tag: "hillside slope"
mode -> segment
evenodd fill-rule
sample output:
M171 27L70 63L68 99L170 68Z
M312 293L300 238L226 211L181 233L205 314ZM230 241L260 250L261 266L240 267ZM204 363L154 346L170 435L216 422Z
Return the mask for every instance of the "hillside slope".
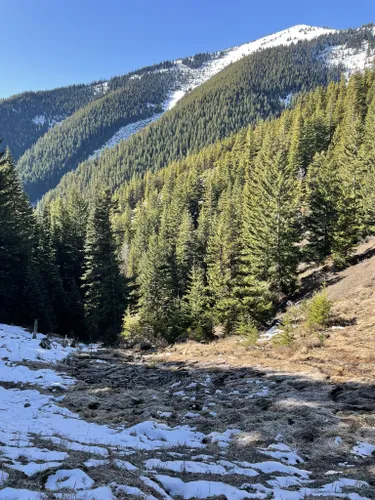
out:
M174 160L181 158L233 133L245 126L264 118L278 116L289 102L292 95L303 90L308 90L319 85L327 85L330 80L337 80L342 72L349 74L362 65L362 69L371 64L375 48L375 38L372 26L361 29L330 33L309 41L300 41L296 44L282 45L255 52L228 67L188 94L169 112L158 121L112 149L106 150L99 157L82 163L75 172L63 179L59 188L60 193L69 189L69 185L79 185L81 189L94 190L105 185L113 189L135 174L141 174L149 170L154 171Z
M61 122L69 116L92 101L102 96L103 92L100 85L75 85L47 91L33 92L27 92L0 100L0 128L3 146L7 146L11 149L13 156L16 160L52 127Z
M122 139L126 139L149 123L158 119L163 111L171 110L183 96L211 78L225 68L247 56L272 47L287 46L302 40L309 40L333 31L326 29L299 25L269 36L228 50L210 54L198 54L192 57L166 62L102 82L100 89L105 95L85 108L81 109L67 120L48 132L19 159L18 167L26 189L33 200L55 185L57 180L66 172L73 169L81 162L92 156L98 156L101 150L114 145ZM266 99L263 97L248 110L251 121L279 111L284 104L277 98L274 102L262 102ZM324 83L324 78L319 76L318 83ZM282 96L288 96L282 88ZM296 82L297 91L300 82ZM242 124L235 125L235 130ZM316 74L311 80L317 79Z
M333 303L332 323L326 330L326 339L322 346L314 333L306 335L306 331L296 329L296 340L291 347L282 347L273 345L272 340L266 341L261 339L255 347L247 347L245 341L238 337L223 338L213 344L205 345L193 342L168 347L164 352L159 354L155 359L177 362L185 362L189 359L204 360L208 363L218 363L229 364L236 367L247 366L275 371L279 373L300 374L319 380L328 380L333 384L353 383L353 389L356 383L372 384L375 376L375 311L373 306L375 299L375 238L371 237L357 247L349 267L342 271L335 270L331 262L327 261L325 265L313 267L299 275L303 292L294 303L301 304L301 299L308 299L325 283L328 296ZM346 404L351 405L362 404L375 404L370 398L366 403L366 398L360 403L355 401L353 391L351 400L347 399ZM278 320L282 319L284 313L280 313Z

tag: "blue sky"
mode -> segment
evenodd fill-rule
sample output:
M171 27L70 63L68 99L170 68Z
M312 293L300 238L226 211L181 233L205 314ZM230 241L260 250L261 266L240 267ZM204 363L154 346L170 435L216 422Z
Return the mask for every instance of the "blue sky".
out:
M200 52L213 51L240 44L296 24L307 24L339 28L352 27L375 21L375 0L160 0L0 0L0 12L2 21L0 32L1 62L0 97L5 97L26 90L39 90L76 83L83 83L124 73L143 66Z

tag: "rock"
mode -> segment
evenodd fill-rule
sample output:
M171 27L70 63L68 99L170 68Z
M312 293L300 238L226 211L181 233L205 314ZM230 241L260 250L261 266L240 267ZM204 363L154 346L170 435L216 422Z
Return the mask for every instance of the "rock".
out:
M189 408L193 410L198 410L198 411L202 410L202 404L197 403L193 403L189 405Z
M137 406L143 403L145 401L141 398L136 397L132 397L131 400L132 405Z
M93 410L97 410L98 409L100 405L99 402L95 401L90 401L88 404L88 408Z
M141 341L137 346L138 350L142 351L146 351L151 349L153 348L152 344L146 341Z

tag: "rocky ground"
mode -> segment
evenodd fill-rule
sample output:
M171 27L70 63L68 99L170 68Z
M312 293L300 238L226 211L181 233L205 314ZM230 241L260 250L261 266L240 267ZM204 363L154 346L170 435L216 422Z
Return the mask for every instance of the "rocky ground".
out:
M206 498L292 500L304 500L318 497L357 500L375 498L375 286L375 258L369 244L352 267L341 273L319 271L319 278L328 281L327 292L334 302L335 323L326 331L323 345L302 333L290 347L276 347L266 342L250 347L237 338L222 339L209 344L189 342L161 349L106 349L96 346L70 348L61 340L53 338L49 349L42 348L43 335L33 339L31 334L17 327L0 325L0 499L31 499L98 500L130 498L158 500Z
M374 387L364 385L339 385L300 374L290 375L233 364L222 358L217 362L203 360L173 361L173 352L139 352L125 349L109 350L99 348L71 349L53 339L52 350L40 349L39 341L21 329L0 325L2 359L0 397L1 486L0 499L84 499L145 498L149 500L179 498L249 498L291 500L317 497L359 499L374 498L375 486L374 449Z

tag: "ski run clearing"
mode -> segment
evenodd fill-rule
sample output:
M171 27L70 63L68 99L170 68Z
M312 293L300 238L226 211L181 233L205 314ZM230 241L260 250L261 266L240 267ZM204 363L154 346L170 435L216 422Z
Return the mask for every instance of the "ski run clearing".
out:
M354 500L370 498L372 488L358 471L361 463L370 460L375 448L373 444L363 441L348 449L351 460L335 464L335 469L312 471L307 457L279 432L261 447L243 428L228 424L225 429L217 416L221 407L233 408L236 398L245 398L248 404L264 406L265 399L275 393L276 382L263 378L240 376L234 387L226 387L215 375L189 370L188 375L177 370L171 379L167 373L158 373L137 357L112 364L108 352L98 346L79 346L71 348L66 340L51 338L51 349L43 349L39 343L45 336L38 334L34 340L29 332L14 326L0 325L0 440L1 444L0 499L70 499L101 500L121 498L157 499L225 497L229 500L253 499L298 500L315 497L343 498ZM146 389L139 391L141 380L153 391L152 382L159 390L144 401L127 392L118 393L113 409L122 408L138 420L135 425L114 424L108 408L108 426L101 418L85 420L83 416L68 409L77 393L82 409L86 404L85 398L111 391L110 376L105 380L105 373L112 373L112 390L126 381L126 376L113 377L113 372L128 369L132 370L131 385L141 397ZM161 410L153 412L154 417L143 420L137 416L144 414L143 402ZM80 376L87 381L76 380L68 373L72 366L85 368ZM339 449L343 445L343 438L337 435L334 441ZM164 411L167 404L173 406L172 411ZM100 405L91 402L88 406L94 409ZM187 412L188 406L196 410ZM122 415L123 422L130 419Z

